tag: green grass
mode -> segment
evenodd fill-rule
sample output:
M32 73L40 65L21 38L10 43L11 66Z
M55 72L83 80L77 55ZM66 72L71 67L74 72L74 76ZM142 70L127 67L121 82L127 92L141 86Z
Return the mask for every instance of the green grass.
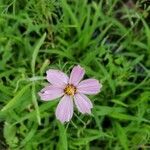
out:
M10 149L11 150L55 150L118 150L137 150L139 149L146 150L150 149L150 21L150 4L140 0L135 3L129 4L129 1L115 0L95 0L91 1L83 0L63 0L59 1L53 0L1 0L0 3L0 150ZM48 102L41 102L37 93L46 85L45 72L50 68L59 69L69 74L72 67L78 63L85 68L87 77L93 77L101 81L103 85L102 91L97 95L90 97L94 105L91 116L82 115L76 111L70 123L62 124L55 119L55 109L59 100Z

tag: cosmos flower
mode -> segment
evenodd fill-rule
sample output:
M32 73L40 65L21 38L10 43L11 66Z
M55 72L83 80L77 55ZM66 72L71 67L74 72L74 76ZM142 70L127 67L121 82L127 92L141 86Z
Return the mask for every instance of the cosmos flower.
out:
M56 110L55 114L57 119L61 121L62 123L70 121L73 115L74 106L74 102L79 112L83 114L91 114L91 110L93 107L93 105L90 100L86 95L96 94L99 93L102 86L102 84L100 84L98 80L94 79L88 79L81 81L83 78L85 72L83 68L78 65L73 68L71 73L70 78L64 73L58 70L52 69L50 69L46 72L47 76L46 78L50 84L41 90L39 93L40 98L45 101L49 101L62 97L56 109Z

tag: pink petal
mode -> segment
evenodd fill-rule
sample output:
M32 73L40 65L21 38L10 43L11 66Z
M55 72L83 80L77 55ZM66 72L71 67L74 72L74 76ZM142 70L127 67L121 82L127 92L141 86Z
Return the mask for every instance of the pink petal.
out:
M77 107L80 112L84 114L86 113L91 114L91 108L93 108L93 106L89 98L87 97L83 94L77 94L74 96L74 100Z
M42 98L40 99L46 101L53 100L60 97L64 95L64 90L58 87L52 86L54 85L50 85L46 87L39 92L39 96Z
M65 84L67 84L69 79L67 75L64 73L58 70L50 69L46 72L47 74L47 80L52 84L60 87L64 87Z
M70 76L69 83L74 85L75 86L80 82L83 77L85 72L83 68L78 65L79 66L75 66L72 71Z
M98 80L94 79L89 79L81 81L77 87L77 91L80 93L87 94L95 94L99 93L102 86L102 84L100 84Z
M73 115L73 101L71 97L66 95L61 99L61 100L58 105L56 109L56 113L54 114L56 114L56 118L62 122L62 123L70 121Z

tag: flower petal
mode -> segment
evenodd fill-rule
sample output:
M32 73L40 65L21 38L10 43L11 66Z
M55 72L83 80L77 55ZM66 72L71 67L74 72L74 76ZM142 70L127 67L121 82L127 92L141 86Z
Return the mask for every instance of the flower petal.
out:
M85 72L83 68L78 65L79 66L75 66L72 71L70 76L69 83L74 85L75 86L80 82L83 77Z
M87 94L95 94L99 93L102 86L102 84L100 84L98 80L94 79L89 79L81 81L77 87L77 91L80 93Z
M73 115L73 101L71 97L67 95L64 95L64 96L59 103L56 109L56 113L55 114L57 119L61 121L62 123L70 121Z
M67 75L64 73L58 70L50 69L46 72L47 74L47 80L52 84L60 87L64 87L65 84L67 84L69 79Z
M91 103L90 99L83 94L75 94L74 99L76 105L79 111L84 114L86 113L91 114L91 108L93 108L93 104Z
M52 100L53 100L60 97L64 95L64 93L63 89L62 89L58 87L52 86L54 85L50 85L44 88L38 93L41 98L41 100L47 101Z

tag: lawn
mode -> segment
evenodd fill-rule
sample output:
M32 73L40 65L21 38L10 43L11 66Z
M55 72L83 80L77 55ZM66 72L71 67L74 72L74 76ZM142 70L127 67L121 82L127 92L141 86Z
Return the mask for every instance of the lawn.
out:
M147 0L0 0L0 150L146 150L150 149L150 2ZM48 83L46 79L46 71L50 69L57 69L69 75L72 68L77 65L82 66L86 72L85 79L90 78L95 78L103 85L101 92L96 95L89 96L93 104L92 115L81 114L75 107L73 118L69 122L61 123L55 116L55 111L60 99L45 102L40 99L38 92Z

